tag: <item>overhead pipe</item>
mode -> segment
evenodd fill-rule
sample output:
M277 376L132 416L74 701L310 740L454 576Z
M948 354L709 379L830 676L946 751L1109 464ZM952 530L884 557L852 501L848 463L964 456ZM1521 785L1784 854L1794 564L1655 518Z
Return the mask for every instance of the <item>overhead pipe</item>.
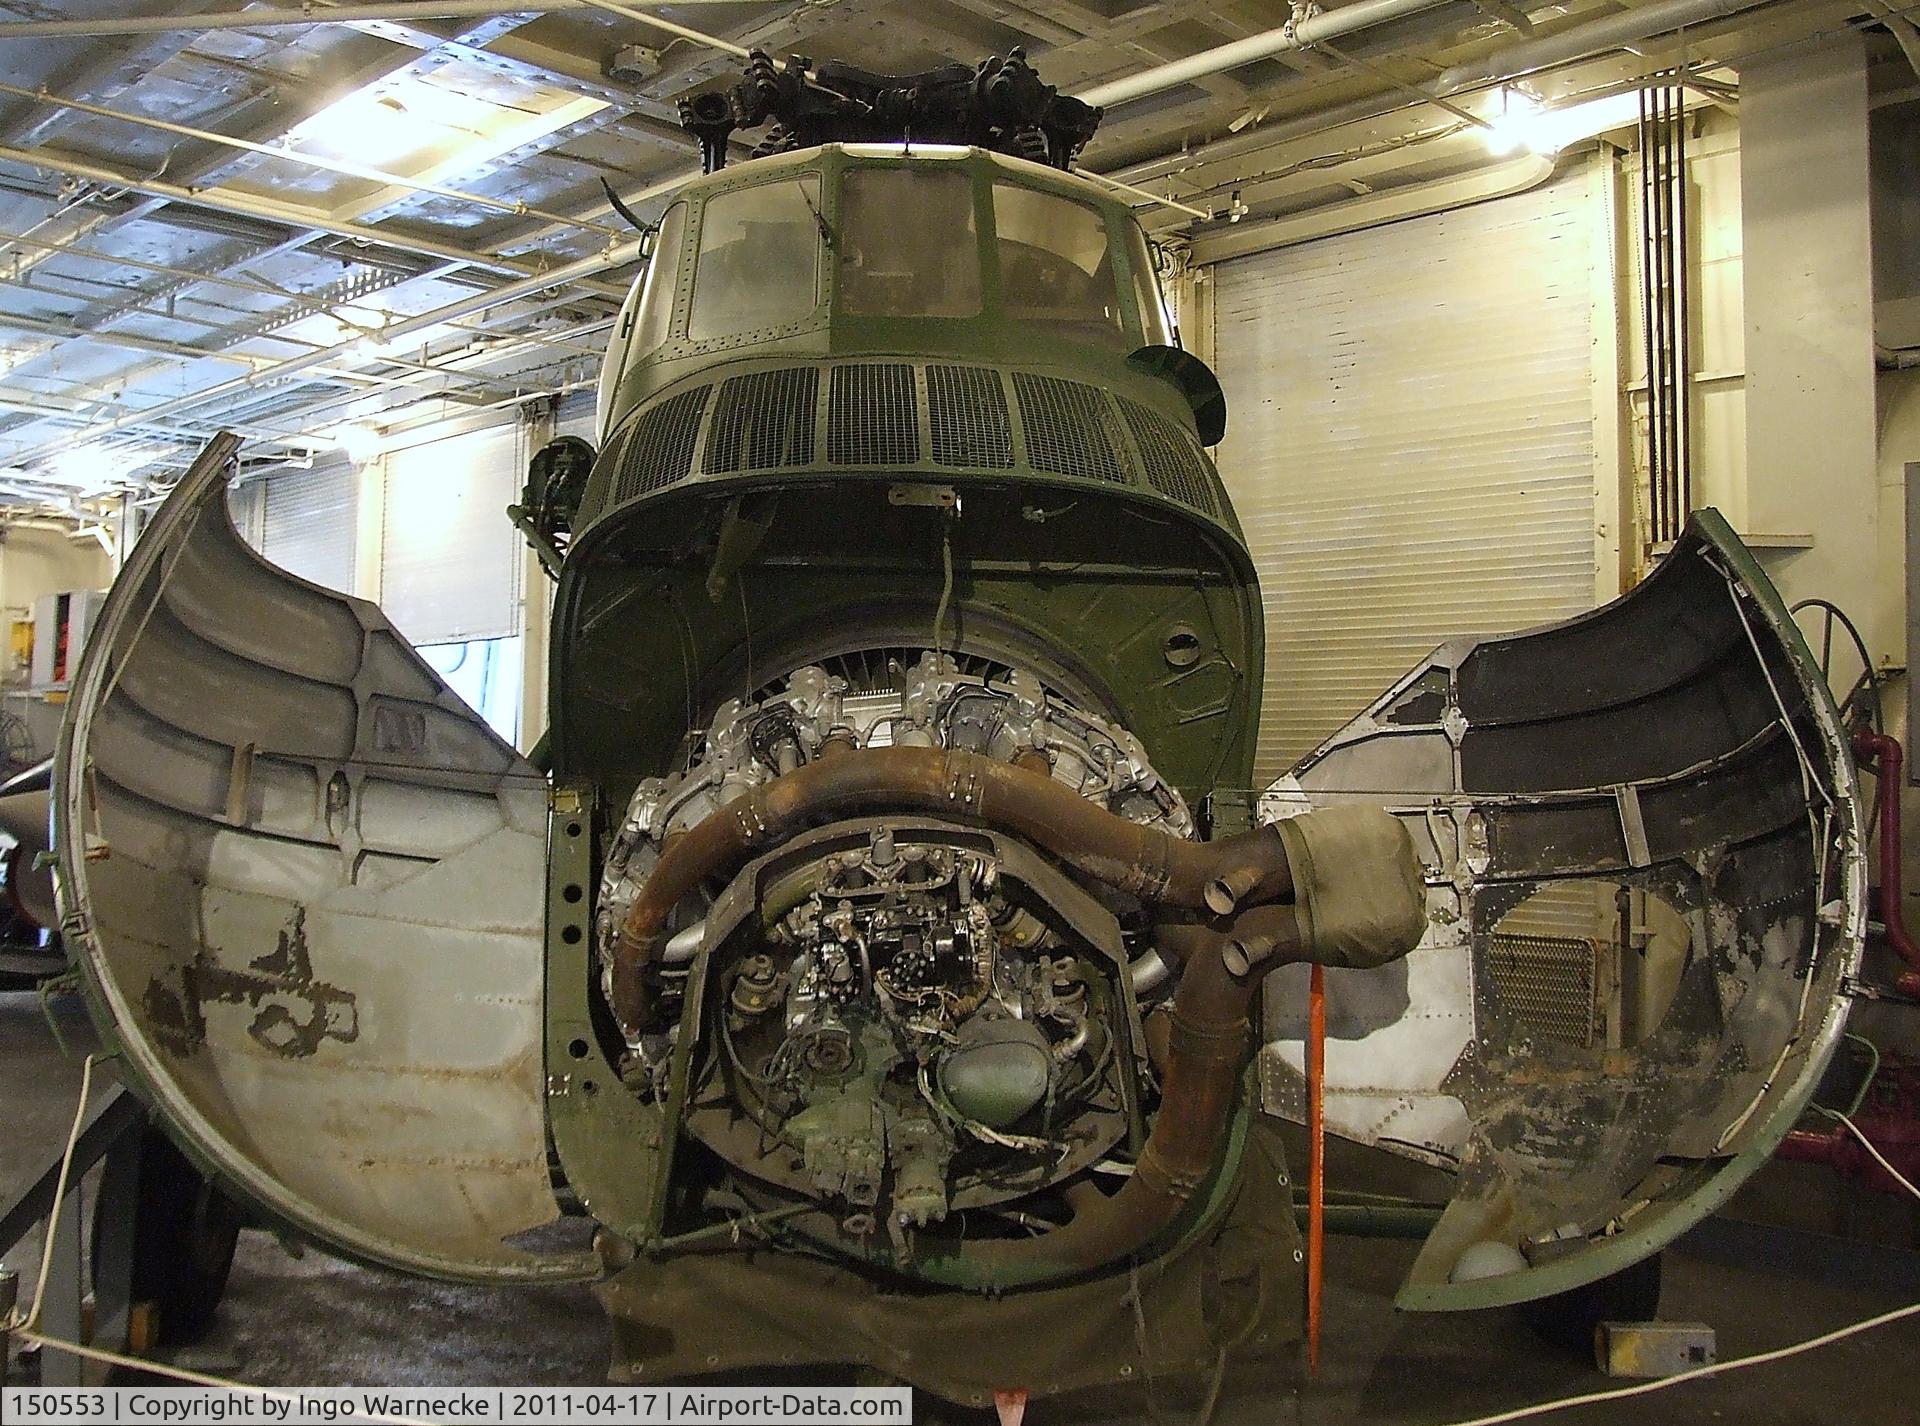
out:
M109 346L190 360L209 360L244 366L251 369L272 364L272 358L247 355L224 350L212 350L195 347L188 343L115 332L79 329L64 321L0 312L0 328L65 340L86 340Z
M1527 75L1629 47L1670 32L1717 21L1776 4L1782 0L1656 0L1648 4L1570 27L1551 35L1520 41L1446 70L1419 88L1423 101L1409 101L1385 95L1369 96L1311 115L1253 128L1206 145L1116 169L1114 177L1139 185L1203 164L1222 162L1287 142L1388 115L1418 102L1444 99L1471 90L1512 82ZM1344 14L1355 6L1331 13Z
M1111 108L1288 51L1310 48L1313 44L1453 4L1456 0L1357 0L1351 3L1200 52L1085 91L1077 96L1092 106Z
M247 378L224 382L59 438L15 455L5 463L15 467L45 458L107 434L174 414L261 384L281 380L338 358L352 358L364 338L357 337L280 362ZM613 246L595 255L482 292L383 328L378 339L384 344L440 324L485 311L548 289L595 278L629 264L641 257L639 240ZM631 204L643 203L677 189L697 173L692 171L658 181L625 199ZM403 246L385 232L370 231L369 238L388 246ZM478 260L471 254L452 259L464 263ZM45 166L37 153L29 157L36 166ZM189 192L182 201L197 201ZM118 182L112 175L103 181Z
M143 259L107 253L100 250L71 243L38 239L30 235L0 231L0 251L17 244L47 253L50 258L65 256L116 266L132 267L144 271L188 280L195 284L215 285L285 300L290 296L298 298L306 295L266 283L238 277L226 272L207 273L184 267L151 262Z
M612 1001L616 1016L631 1029L647 1023L651 1006L647 978L664 952L667 918L684 897L718 874L731 874L759 847L773 845L808 825L876 807L968 815L1017 833L1088 876L1152 903L1230 914L1239 906L1289 899L1294 889L1282 836L1268 826L1214 843L1196 843L1122 818L1046 775L970 752L936 748L871 748L810 763L732 801L693 827L667 838L657 863L619 927L611 958Z

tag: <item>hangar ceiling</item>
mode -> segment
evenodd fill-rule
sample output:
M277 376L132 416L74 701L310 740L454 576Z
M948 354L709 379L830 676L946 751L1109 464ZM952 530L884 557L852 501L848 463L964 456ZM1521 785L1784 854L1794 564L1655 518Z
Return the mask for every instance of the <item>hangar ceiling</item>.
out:
M390 425L512 405L591 384L601 343L638 261L634 234L605 197L603 180L646 220L698 163L676 120L675 101L732 79L740 46L903 73L1024 47L1049 83L1110 105L1082 167L1132 186L1142 216L1162 236L1216 244L1261 222L1400 186L1454 179L1504 160L1501 122L1519 105L1572 116L1578 105L1631 93L1652 72L1684 66L1700 101L1736 105L1739 62L1845 25L1908 24L1879 0L1559 0L1354 0L1317 9L1243 0L1203 9L1160 0L726 0L557 0L515 8L469 0L271 4L0 0L0 514L95 515L124 492L143 500L167 489L213 430L237 430L257 460L294 460ZM1209 62L1181 63L1242 42Z

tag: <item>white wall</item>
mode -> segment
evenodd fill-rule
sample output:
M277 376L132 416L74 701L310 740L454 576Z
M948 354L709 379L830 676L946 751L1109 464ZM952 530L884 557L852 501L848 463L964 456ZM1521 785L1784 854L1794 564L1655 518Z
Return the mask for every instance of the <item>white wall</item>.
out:
M16 523L0 531L0 605L9 610L30 612L34 600L45 594L78 589L104 589L111 580L111 562L104 548L94 538L74 538L66 529Z
M510 581L517 608L521 688L516 743L523 752L529 750L546 729L546 628L550 606L550 581L517 532L511 531L504 512L505 498L493 491L485 518L498 520L502 536L502 579ZM397 460L390 451L363 462L358 471L355 593L376 603L381 603L388 515L393 506L388 486ZM499 411L420 427L401 434L390 443L406 451L429 445L454 449L447 444L483 430L513 427L521 433L515 449L510 495L518 497L527 453L538 449L551 425L544 415L530 408ZM421 518L433 518L430 501Z
M1904 662L1904 522L1897 494L1889 499L1882 486L1877 434L1866 51L1862 37L1850 33L1746 68L1741 83L1741 140L1747 388L1747 505L1750 522L1764 532L1806 535L1810 545L1763 558L1787 602L1813 596L1828 598L1848 610L1880 662Z

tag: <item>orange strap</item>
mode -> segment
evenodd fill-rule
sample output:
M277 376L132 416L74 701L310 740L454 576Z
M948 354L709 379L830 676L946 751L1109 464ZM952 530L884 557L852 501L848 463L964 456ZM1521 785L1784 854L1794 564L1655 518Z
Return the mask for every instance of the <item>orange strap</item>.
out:
M1324 971L1317 963L1311 968L1306 1068L1308 1103L1309 1157L1307 1265L1307 1339L1309 1372L1317 1372L1322 1310L1322 1280L1324 1249L1324 1085L1326 1022Z

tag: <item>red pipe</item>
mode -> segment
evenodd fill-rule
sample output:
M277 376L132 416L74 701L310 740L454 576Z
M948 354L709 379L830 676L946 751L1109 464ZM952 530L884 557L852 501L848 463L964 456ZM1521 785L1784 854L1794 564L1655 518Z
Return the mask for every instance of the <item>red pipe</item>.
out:
M1317 1372L1321 1334L1324 1251L1324 1198L1325 1170L1324 1092L1326 1025L1324 967L1314 963L1310 973L1309 1004L1309 1027L1306 1051L1306 1070L1309 1110L1309 1224L1307 1248L1308 1358L1309 1374Z
M1898 1195L1906 1190L1845 1127L1836 1125L1830 1130L1796 1129L1788 1133L1776 1149L1776 1157L1791 1161L1824 1165L1846 1180L1855 1181L1876 1192ZM1920 1119L1915 1118L1912 1100L1884 1103L1872 1102L1854 1117L1854 1123L1898 1172L1911 1180L1920 1176Z
M1903 921L1901 842L1901 791L1903 752L1898 739L1863 728L1854 734L1853 746L1856 757L1875 766L1878 781L1879 911L1886 941L1909 968L1895 982L1901 994L1920 999L1920 947L1909 936Z

